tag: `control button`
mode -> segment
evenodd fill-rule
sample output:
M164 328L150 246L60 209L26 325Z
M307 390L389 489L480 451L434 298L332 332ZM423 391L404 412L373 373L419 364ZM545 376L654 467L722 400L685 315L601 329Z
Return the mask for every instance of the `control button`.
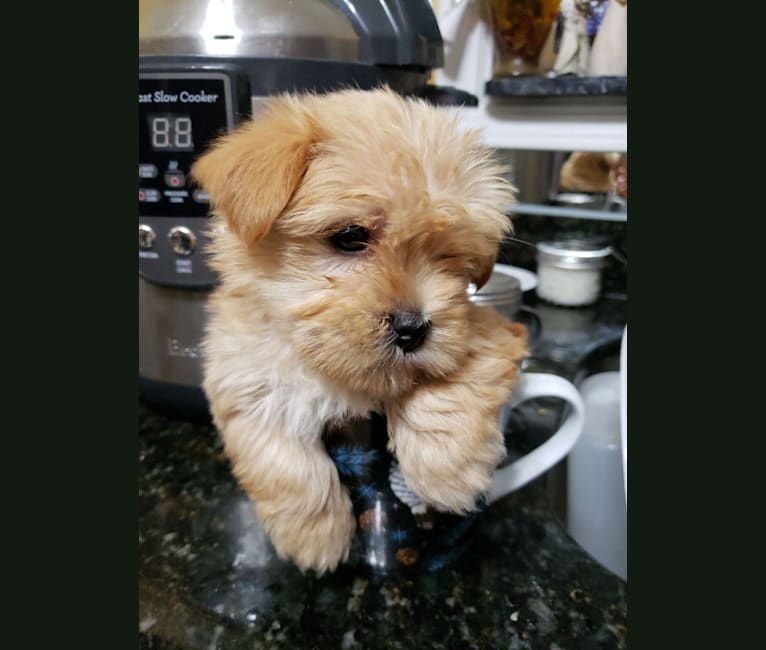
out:
M139 202L159 202L161 197L159 190L152 188L139 188L138 194L138 198Z
M138 164L138 172L139 178L153 178L157 177L158 173L158 168L153 164Z
M177 188L185 186L185 175L181 172L171 171L173 172L165 172L164 177L165 183L170 187Z
M173 250L177 255L184 256L190 256L196 247L196 237L191 230L183 226L176 226L169 231L168 238Z
M209 203L209 195L205 190L197 189L193 191L192 197L195 202L202 203Z
M156 234L150 226L141 223L138 230L139 242L139 249L144 250L148 250L153 248L156 237Z

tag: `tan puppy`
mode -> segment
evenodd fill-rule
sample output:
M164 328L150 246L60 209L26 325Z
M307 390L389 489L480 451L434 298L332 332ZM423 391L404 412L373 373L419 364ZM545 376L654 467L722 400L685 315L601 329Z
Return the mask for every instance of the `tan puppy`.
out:
M472 509L505 451L497 425L498 411L508 398L527 348L525 328L468 301L467 284L483 284L492 272L500 239L511 229L506 213L514 192L476 134L458 132L455 116L416 100L405 100L389 90L348 91L321 96L284 96L272 99L263 115L221 139L195 165L193 174L209 193L214 210L212 264L222 281L212 296L205 348L205 389L235 474L252 501L278 552L304 569L331 570L346 558L355 526L351 502L320 439L326 426L384 411L387 415L391 448L395 450L405 479L422 500L437 509L462 512Z

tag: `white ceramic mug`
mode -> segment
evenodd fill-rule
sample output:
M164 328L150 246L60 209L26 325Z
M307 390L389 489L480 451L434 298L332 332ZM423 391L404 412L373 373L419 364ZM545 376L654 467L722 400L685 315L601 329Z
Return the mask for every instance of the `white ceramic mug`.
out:
M350 562L368 565L378 572L413 570L435 571L450 564L462 555L470 545L476 521L489 504L521 487L553 466L570 451L583 430L584 407L577 389L566 379L548 373L521 372L511 400L500 412L499 425L504 432L512 408L521 402L540 397L564 398L571 408L559 427L545 443L510 464L495 471L490 491L477 502L476 509L464 515L438 512L427 508L406 485L395 458L387 447L387 430L385 418L377 415L368 422L370 431L365 443L360 438L352 446L344 435L326 441L328 449L350 494L358 524L357 534Z
M584 423L584 406L579 392L573 384L560 376L546 373L522 372L514 389L511 400L501 411L499 418L500 431L505 431L512 409L522 402L541 397L554 397L564 399L571 408L560 427L541 445L510 464L495 471L487 500L490 504L526 484L551 468L567 455L577 441L582 432Z

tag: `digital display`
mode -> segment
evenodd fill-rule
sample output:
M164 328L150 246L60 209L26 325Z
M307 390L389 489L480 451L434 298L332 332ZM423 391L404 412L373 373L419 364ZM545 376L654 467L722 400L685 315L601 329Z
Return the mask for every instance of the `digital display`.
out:
M235 127L234 110L246 114L252 100L248 86L243 86L241 105L232 101L231 79L226 73L214 71L172 71L139 71L138 103L139 149L138 207L141 217L188 218L207 218L210 208L208 195L195 184L190 172L195 160L213 140Z
M147 115L149 126L151 149L155 151L173 152L190 151L194 148L191 117L187 114L169 113L155 113Z

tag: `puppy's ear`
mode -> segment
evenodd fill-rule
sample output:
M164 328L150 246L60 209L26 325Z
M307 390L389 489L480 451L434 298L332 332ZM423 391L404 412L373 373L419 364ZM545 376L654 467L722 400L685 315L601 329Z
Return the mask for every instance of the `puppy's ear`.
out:
M496 254L486 256L478 257L473 260L471 266L471 282L475 285L477 290L486 284L493 272L496 259Z
M513 233L513 227L511 222L504 212L495 211L490 218L486 218L481 221L485 237L476 244L475 253L470 259L468 269L470 281L475 285L477 290L484 286L489 280L494 271L494 266L497 260L498 251L505 235Z
M191 172L192 176L209 194L212 207L225 217L230 229L241 238L245 245L250 246L267 233L276 219L284 210L306 171L312 146L318 138L316 126L301 99L284 96L272 100L261 116L217 140L211 149L196 161Z

